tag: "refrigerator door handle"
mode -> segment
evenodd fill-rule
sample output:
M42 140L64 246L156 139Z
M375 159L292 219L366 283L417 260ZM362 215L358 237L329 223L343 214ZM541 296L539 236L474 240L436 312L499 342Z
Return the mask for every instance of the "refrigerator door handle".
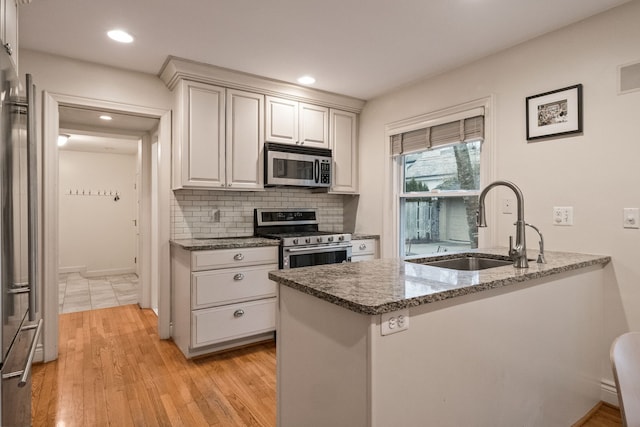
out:
M27 116L27 131L26 135L27 143L27 165L28 205L28 280L30 284L29 305L29 321L35 321L38 309L37 305L38 279L38 195L37 181L38 183L37 168L36 117L35 100L36 87L33 83L31 74L26 74Z
M43 319L40 319L37 324L26 326L21 328L20 332L31 330L35 328L36 331L32 340L27 360L23 369L5 374L2 375L2 379L8 379L16 377L21 376L18 387L23 387L27 384L29 375L31 371L32 366L39 337L43 323Z

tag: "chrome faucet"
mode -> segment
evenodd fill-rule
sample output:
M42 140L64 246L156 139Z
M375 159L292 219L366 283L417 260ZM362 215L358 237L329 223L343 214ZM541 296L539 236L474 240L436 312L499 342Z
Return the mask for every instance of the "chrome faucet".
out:
M495 181L484 188L479 197L477 216L477 227L486 227L485 199L487 194L493 187L500 186L505 186L511 189L516 194L517 208L516 235L515 247L513 244L513 237L509 236L509 256L514 260L514 267L519 268L529 268L526 250L526 239L524 213L524 199L521 191L514 183L507 181Z

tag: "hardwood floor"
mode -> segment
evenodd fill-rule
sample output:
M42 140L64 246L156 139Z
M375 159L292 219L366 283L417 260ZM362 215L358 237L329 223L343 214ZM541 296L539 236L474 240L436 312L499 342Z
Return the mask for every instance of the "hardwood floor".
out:
M585 415L584 419L575 424L571 427L617 427L622 426L622 421L620 409L603 402L600 402L589 414Z
M40 426L269 426L275 426L275 346L272 342L188 362L171 341L158 340L155 314L150 310L141 310L135 305L60 315L60 335L59 360L33 366L33 426Z
M150 310L141 310L135 304L104 309L60 315L60 336L59 359L51 363L34 365L33 376L33 426L59 426L63 427L86 426L250 426L260 427L275 426L276 410L275 386L276 356L275 344L270 342L188 362L172 342L158 339L155 314ZM597 407L573 426L590 427L616 427L622 425L619 409L604 404Z

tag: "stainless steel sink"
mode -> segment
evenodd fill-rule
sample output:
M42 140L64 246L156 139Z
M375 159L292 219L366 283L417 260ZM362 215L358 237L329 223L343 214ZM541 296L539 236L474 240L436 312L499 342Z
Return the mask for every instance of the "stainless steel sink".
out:
M489 257L478 254L464 254L459 257L450 258L435 260L429 260L429 258L424 258L409 260L408 261L425 265L456 270L473 271L505 266L513 265L513 261L507 257Z

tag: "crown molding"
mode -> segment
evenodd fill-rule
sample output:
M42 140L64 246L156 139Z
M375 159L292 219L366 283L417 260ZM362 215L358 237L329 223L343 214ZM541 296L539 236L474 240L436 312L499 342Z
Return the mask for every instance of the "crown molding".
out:
M285 82L212 65L172 56L168 56L158 75L169 89L173 91L180 80L188 80L269 95L339 109L356 113L360 113L365 103L364 100L300 86Z

